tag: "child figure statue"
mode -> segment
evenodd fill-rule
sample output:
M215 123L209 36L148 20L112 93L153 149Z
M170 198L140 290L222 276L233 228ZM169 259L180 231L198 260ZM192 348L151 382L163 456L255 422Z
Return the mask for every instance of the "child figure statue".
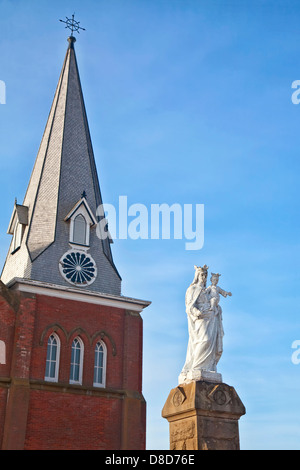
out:
M219 276L220 278L221 274L215 273L211 273L211 285L206 289L206 293L209 295L211 310L213 310L215 314L216 315L217 315L222 312L221 308L219 305L220 297L219 293L220 294L225 297L230 296L232 296L232 293L230 292L225 291L218 286Z

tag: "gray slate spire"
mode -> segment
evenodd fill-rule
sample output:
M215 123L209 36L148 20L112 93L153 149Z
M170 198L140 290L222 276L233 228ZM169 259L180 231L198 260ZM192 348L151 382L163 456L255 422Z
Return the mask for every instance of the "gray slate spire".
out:
M121 279L113 263L109 237L102 241L96 236L97 218L96 210L102 201L91 140L81 86L74 46L75 38L71 36L68 40L69 44L54 98L46 126L24 200L23 205L15 204L8 231L13 237L0 280L7 284L14 278L23 278L66 286L82 287L94 291L120 295Z

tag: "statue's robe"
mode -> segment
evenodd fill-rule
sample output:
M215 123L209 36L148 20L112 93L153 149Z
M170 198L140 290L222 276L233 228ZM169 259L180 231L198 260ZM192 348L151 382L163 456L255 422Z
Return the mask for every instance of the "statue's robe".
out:
M186 296L186 311L188 319L188 324L189 338L186 359L184 366L181 373L183 377L189 372L193 372L202 370L207 371L216 371L216 366L223 352L223 341L222 312L219 305L217 314L210 308L210 304L206 289L198 284L193 284L187 289Z

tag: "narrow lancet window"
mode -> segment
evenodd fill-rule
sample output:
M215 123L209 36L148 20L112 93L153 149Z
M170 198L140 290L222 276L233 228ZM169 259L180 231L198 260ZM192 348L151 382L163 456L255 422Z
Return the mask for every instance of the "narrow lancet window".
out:
M46 364L45 379L47 381L57 382L58 380L59 365L60 345L60 340L56 334L52 334L48 339Z
M96 344L95 349L94 370L94 381L93 385L96 387L105 387L106 371L106 347L103 341L100 341Z
M87 244L86 237L87 227L87 223L83 215L79 214L75 217L74 221L73 232L73 242L76 243L83 245Z
M83 357L83 344L82 340L78 337L73 340L72 347L71 359L70 376L70 383L73 384L81 384L82 382Z
M6 364L6 346L4 341L0 340L0 364Z
M15 227L13 235L12 248L12 252L16 251L21 245L22 236L23 228L21 224L17 222Z

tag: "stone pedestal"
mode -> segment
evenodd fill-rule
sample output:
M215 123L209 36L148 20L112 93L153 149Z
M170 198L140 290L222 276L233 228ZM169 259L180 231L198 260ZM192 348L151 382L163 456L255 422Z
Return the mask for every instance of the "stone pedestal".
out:
M181 385L171 390L166 402L162 411L162 416L168 420L170 432L170 450L239 450L239 436L238 421L241 416L245 414L245 408L234 388L224 383L216 383L200 380Z

